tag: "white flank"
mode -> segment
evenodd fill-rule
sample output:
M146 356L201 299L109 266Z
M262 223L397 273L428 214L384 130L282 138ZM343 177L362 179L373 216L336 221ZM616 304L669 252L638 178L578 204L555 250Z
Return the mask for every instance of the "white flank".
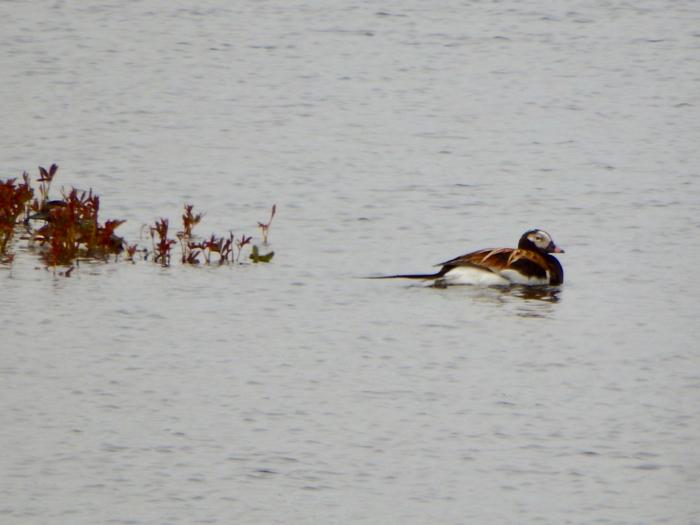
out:
M499 273L475 267L465 266L458 266L446 273L445 275L434 282L426 283L431 285L435 284L440 285L466 285L489 286L504 286L515 284L534 286L539 285L547 285L549 282L549 275L545 278L532 277L530 278L514 270L505 270Z
M547 272L547 276L545 278L537 277L528 277L514 270L509 270L507 269L500 272L501 275L511 283L515 284L530 285L544 285L549 284L549 272Z
M493 272L474 267L466 266L458 266L446 273L440 280L444 285L479 285L483 286L504 285L511 284L508 279Z

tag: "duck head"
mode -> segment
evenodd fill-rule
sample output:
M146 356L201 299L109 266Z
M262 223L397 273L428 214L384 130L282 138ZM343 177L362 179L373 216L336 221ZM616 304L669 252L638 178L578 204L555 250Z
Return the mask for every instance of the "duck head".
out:
M550 234L541 229L534 229L528 231L523 234L519 241L518 248L531 250L543 253L565 253L564 250L556 246Z

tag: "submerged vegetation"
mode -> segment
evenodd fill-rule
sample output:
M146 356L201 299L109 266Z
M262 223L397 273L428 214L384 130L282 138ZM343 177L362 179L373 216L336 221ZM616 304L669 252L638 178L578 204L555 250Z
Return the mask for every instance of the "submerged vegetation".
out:
M0 180L0 263L11 264L14 258L11 248L17 235L28 241L28 247L36 252L47 268L67 267L60 274L68 277L80 260L117 260L122 253L127 261L135 262L137 258L170 267L173 247L180 245L180 263L191 265L219 265L239 263L244 247L251 245L250 259L255 263L271 261L274 251L262 255L258 246L252 244L252 237L244 235L237 237L230 231L224 236L212 235L208 238L200 238L192 232L205 214L195 213L193 204L185 204L182 216L182 229L171 236L169 220L162 217L146 227L151 239L151 249L127 242L114 231L126 221L110 219L100 223L100 198L92 190L84 191L73 188L68 191L62 190L60 199L50 199L50 188L59 167L53 163L49 169L39 167L38 190L34 190L28 173L23 173L21 183L16 179ZM263 236L262 244L267 245L270 226L277 210L273 204L268 222L258 224Z

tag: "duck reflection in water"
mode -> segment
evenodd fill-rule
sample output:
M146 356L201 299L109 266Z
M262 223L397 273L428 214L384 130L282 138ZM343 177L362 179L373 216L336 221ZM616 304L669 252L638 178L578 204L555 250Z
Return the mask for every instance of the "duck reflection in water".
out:
M552 303L556 303L560 301L559 293L561 293L561 289L557 287L551 287L547 286L539 287L516 285L500 291L504 294L527 300L542 301Z
M458 297L467 297L474 303L479 304L486 308L490 307L498 309L501 315L512 315L527 318L548 318L553 316L561 299L562 290L558 287L543 286L537 287L518 285L504 287L477 287L473 286L467 287L460 287ZM450 287L436 282L431 288L443 291L454 299L456 291L454 287Z
M538 286L513 285L509 286L468 287L476 296L501 302L506 301L510 296L528 301L538 301L550 303L558 303L560 299L561 288L548 286ZM430 286L432 288L443 289L452 288L441 282L436 282Z

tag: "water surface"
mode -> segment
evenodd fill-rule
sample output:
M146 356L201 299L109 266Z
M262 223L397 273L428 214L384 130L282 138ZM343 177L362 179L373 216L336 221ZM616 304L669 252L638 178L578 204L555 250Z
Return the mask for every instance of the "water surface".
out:
M104 217L128 219L120 232L136 243L142 225L162 216L177 220L185 201L208 213L199 233L254 233L274 202L279 208L270 235L273 264L215 268L163 268L146 263L84 264L68 278L55 278L20 246L13 267L1 266L0 441L0 523L300 523L700 523L696 494L700 476L699 433L698 267L700 8L693 2L650 1L643 5L577 2L558 7L542 2L409 2L254 3L234 5L153 1L94 5L61 1L0 3L3 121L0 131L2 178L58 162L57 185L93 188L101 195ZM521 289L427 288L404 282L363 280L364 275L430 271L431 265L473 249L511 245L530 227L546 228L564 249L565 285L558 292L534 297Z

